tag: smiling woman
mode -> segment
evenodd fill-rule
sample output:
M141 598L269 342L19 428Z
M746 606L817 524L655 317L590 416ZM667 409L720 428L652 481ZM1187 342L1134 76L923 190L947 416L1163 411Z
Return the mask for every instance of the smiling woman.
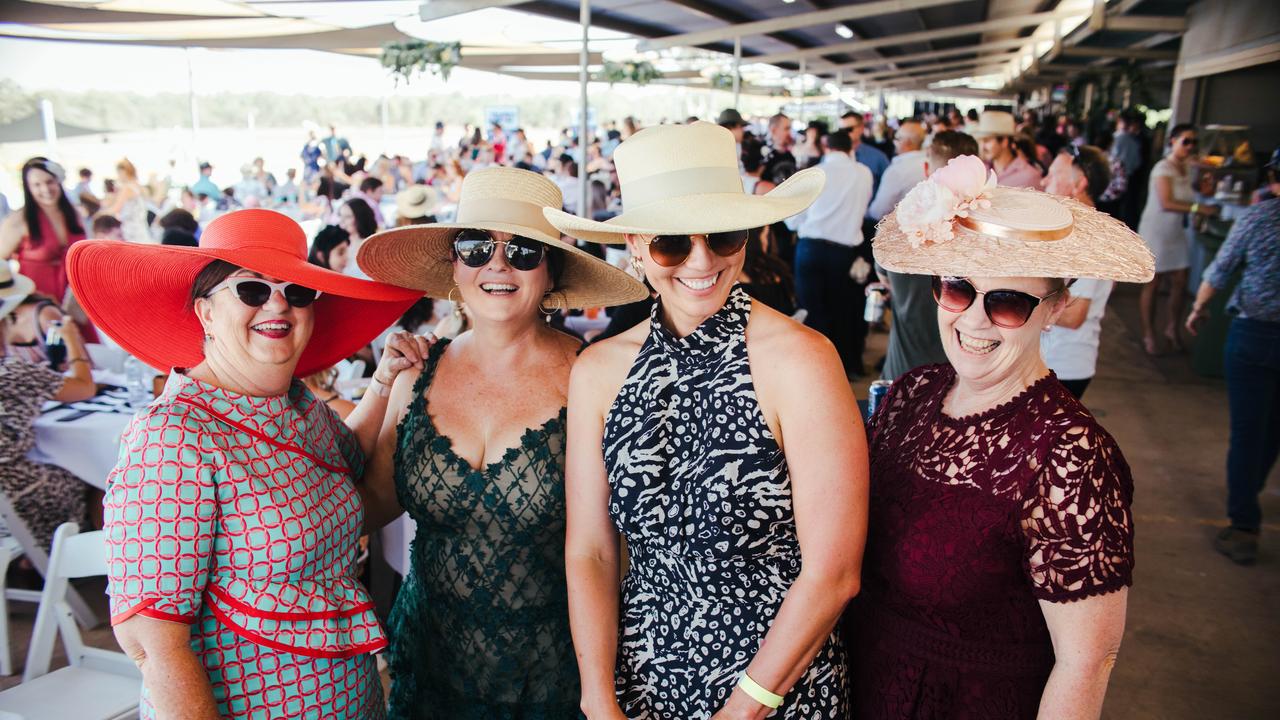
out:
M394 335L374 376L375 385L344 423L296 378L331 365L367 342L414 302L419 294L347 277L307 263L302 228L285 216L261 209L225 214L206 227L200 249L87 240L72 247L67 260L71 284L91 319L131 353L163 371L173 370L163 394L137 416L123 437L121 460L109 477L105 505L112 623L122 648L138 661L144 680L141 717L226 718L320 716L352 720L382 717L382 695L372 654L387 644L365 591L353 576L364 507L357 486L386 406L386 392L398 372L421 362L426 346Z
M850 623L856 634L853 705L859 718L980 717L995 720L1098 716L1122 633L1133 564L1132 477L1116 442L1054 376L1041 359L1040 335L1054 324L1070 301L1069 278L1085 276L1141 283L1152 275L1153 261L1139 238L1119 222L1078 202L1033 191L997 188L977 158L962 156L926 180L916 197L933 197L933 207L919 207L909 218L895 210L882 222L873 246L877 261L890 271L932 275L939 329L948 364L918 367L897 379L871 421L871 499L864 596L851 608Z
M522 717L575 718L580 686L569 633L564 560L565 500L565 400L580 341L553 329L544 318L558 309L615 305L647 297L644 285L569 243L543 218L542 209L562 207L561 191L546 177L518 169L496 168L469 173L462 183L456 223L400 227L373 236L361 248L356 261L370 276L464 303L474 329L434 345L421 371L406 372L396 384L369 478L381 501L370 506L375 526L407 511L418 525L411 565L390 620L391 717L475 720Z
M842 635L835 625L848 599L857 592L865 524L866 451L856 405L835 350L823 337L753 300L736 283L745 262L746 229L768 225L804 210L824 186L822 170L804 170L765 195L746 195L739 177L733 134L714 124L646 128L622 143L614 152L626 212L602 224L555 211L545 213L562 232L593 242L625 242L658 297L649 321L587 349L572 373L569 414L567 558L572 628L583 682L581 708L590 718L671 720L774 717L806 720L847 718L847 673ZM619 547L625 538L631 564L619 592Z

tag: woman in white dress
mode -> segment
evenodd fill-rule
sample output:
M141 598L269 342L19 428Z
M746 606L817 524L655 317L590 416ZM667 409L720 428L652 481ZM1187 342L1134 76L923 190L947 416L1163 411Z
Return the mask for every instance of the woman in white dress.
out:
M1183 348L1178 331L1179 321L1183 318L1189 265L1189 238L1186 228L1188 214L1215 215L1218 209L1213 206L1202 206L1195 202L1192 187L1191 164L1198 142L1195 127L1189 124L1177 124L1169 131L1166 155L1151 170L1148 198L1137 231L1155 256L1155 277L1143 287L1140 299L1140 313L1145 351L1152 356L1160 352L1155 333L1157 289L1162 282L1169 282L1168 312L1164 336L1176 352Z

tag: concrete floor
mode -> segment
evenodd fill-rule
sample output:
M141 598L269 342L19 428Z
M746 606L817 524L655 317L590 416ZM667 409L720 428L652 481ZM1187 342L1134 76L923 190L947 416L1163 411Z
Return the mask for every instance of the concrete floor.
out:
M1113 675L1104 715L1108 720L1260 720L1280 717L1280 532L1280 485L1274 477L1262 500L1266 523L1259 563L1251 568L1237 567L1211 548L1211 536L1223 523L1223 469L1228 436L1226 396L1222 381L1195 376L1186 355L1148 358L1137 345L1136 289L1128 286L1117 289L1104 322L1099 372L1086 395L1086 404L1118 441L1134 472L1137 566L1129 604L1128 623L1119 663ZM35 609L16 602L10 615L17 677L0 678L0 689L18 681ZM870 367L882 355L887 336L882 333L871 336L866 359ZM88 631L89 642L100 647L115 647L108 629ZM86 594L106 615L100 584L86 588ZM869 379L854 385L862 398Z

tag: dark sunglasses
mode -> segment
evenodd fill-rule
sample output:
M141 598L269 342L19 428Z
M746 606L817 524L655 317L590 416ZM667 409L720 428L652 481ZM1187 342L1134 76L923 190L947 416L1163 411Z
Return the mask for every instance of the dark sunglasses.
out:
M1182 145L1190 147L1194 147L1198 146L1198 139L1192 138L1182 137L1179 141Z
M279 291L289 305L295 308L304 308L310 305L321 295L319 291L293 283L277 283L250 277L233 277L225 280L207 293L206 298L223 289L231 289L241 302L250 307L261 307L269 301L273 293Z
M463 229L455 236L453 247L455 255L468 267L479 268L488 264L492 258L497 245L505 245L504 254L509 265L516 270L527 271L533 270L541 264L545 256L545 245L535 240L520 236L514 236L508 241L496 240L486 231L474 229Z
M657 235L647 243L650 255L657 264L666 267L675 267L685 262L692 251L694 235L684 234L675 235ZM711 251L722 257L730 257L741 251L745 245L748 237L748 230L733 231L705 234L706 243Z
M935 301L943 309L953 313L962 313L970 307L979 295L983 296L984 311L992 324L1007 329L1019 328L1025 324L1037 306L1047 299L1062 292L1065 287L1041 297L1018 291L1005 289L985 291L978 291L968 279L956 277L936 277L932 277L932 290Z

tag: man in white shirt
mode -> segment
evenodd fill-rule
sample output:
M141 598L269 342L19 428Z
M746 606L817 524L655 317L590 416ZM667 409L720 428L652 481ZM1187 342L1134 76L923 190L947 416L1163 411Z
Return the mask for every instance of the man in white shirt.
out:
M822 192L800 218L795 262L796 290L800 306L807 310L806 324L824 334L835 346L849 376L861 375L866 326L862 316L865 299L848 272L858 254L856 248L863 244L862 221L871 198L872 172L851 157L852 143L848 131L843 130L827 136L827 151L819 165L826 174L826 183Z
M926 136L922 123L913 120L902 122L894 137L895 155L882 177L875 199L870 205L867 215L870 220L877 221L892 211L907 193L917 184L925 179L925 154L922 148Z

